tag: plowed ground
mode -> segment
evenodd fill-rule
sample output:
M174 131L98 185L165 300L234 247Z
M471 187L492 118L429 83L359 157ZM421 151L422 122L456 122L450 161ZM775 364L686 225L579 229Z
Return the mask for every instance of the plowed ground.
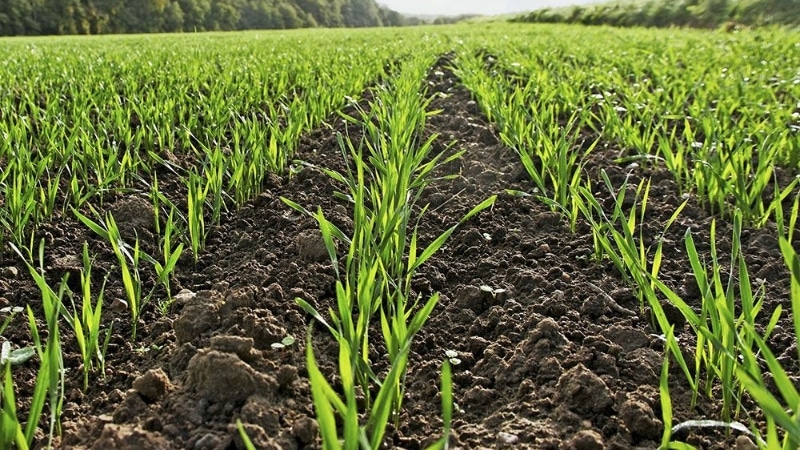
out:
M423 241L428 243L489 195L499 195L496 205L462 225L416 278L413 287L423 298L440 291L441 301L413 345L402 416L388 443L396 448L420 449L440 436L439 375L446 350L457 350L461 363L453 368L457 406L452 444L459 448L583 449L657 447L662 431L658 384L665 353L659 331L651 325L650 315L609 262L595 262L589 225L579 223L576 232L534 197L514 195L506 190L531 192L533 188L515 153L503 145L466 90L441 60L430 72L429 93L442 92L429 108L442 111L428 120L427 133L438 133L436 151L466 151L461 158L440 169L438 175L456 174L454 179L435 181L421 196L420 203L431 207L420 223ZM136 341L131 341L129 313L112 302L124 297L114 259L107 245L71 217L55 219L38 234L46 240L45 265L51 284L69 272L76 281L83 241L96 256L95 286L110 272L104 324L114 324L105 377L93 373L88 391L81 392L80 357L70 331L63 329L67 386L60 448L242 449L234 424L239 417L258 448L293 449L320 447L305 366L304 337L312 320L295 305L294 297L302 297L324 311L334 300L334 274L314 221L289 209L279 198L287 197L311 210L320 207L335 224L350 231L349 205L333 196L340 187L318 170L308 167L290 176L271 176L260 196L239 210L228 212L213 230L197 264L186 254L177 268L173 293L188 289L162 313L156 300L146 307ZM621 150L601 142L585 167L586 175L599 182L602 168L615 184L653 179L644 236L654 241L682 200L668 173L660 168L627 167L614 161ZM699 299L681 239L690 227L701 251L708 256L711 217L692 200L666 235L663 279L695 307ZM773 229L744 232L743 245L751 274L764 282L767 298L761 317L768 317L779 303L788 309L788 281ZM302 139L297 159L342 171L346 163L336 142L336 133L348 134L357 144L361 132L337 116ZM20 259L7 250L0 255L0 306L32 304L38 317L42 317L39 294ZM148 202L132 194L106 199L100 210L113 212L129 236L138 235L145 251L157 254ZM719 402L702 398L694 410L687 409L692 395L681 371L673 363L670 380L676 423L691 419L719 419ZM703 448L731 448L738 435L716 430L694 429L677 436ZM792 374L799 373L787 314L770 342ZM315 327L313 343L324 373L334 381L337 347L322 327ZM35 360L13 370L22 413L26 410L38 364ZM692 336L678 312L668 308L688 360L692 360ZM21 315L4 336L19 346L31 342ZM722 219L716 224L720 254L730 251L730 225ZM176 200L186 196L166 172L159 179L166 195ZM377 372L386 368L379 343L372 350ZM298 341L279 350L272 345L291 335Z

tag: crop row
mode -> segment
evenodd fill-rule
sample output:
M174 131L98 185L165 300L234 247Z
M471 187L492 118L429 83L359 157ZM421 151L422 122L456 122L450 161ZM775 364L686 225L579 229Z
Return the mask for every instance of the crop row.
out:
M37 225L50 220L76 220L108 244L117 262L114 277L104 279L120 286L131 315L133 340L143 311L159 292L161 308L171 301L172 272L186 248L197 258L210 228L225 213L260 193L263 180L271 173L289 173L294 151L301 135L323 125L323 120L360 97L365 89L395 71L416 53L432 56L444 51L441 41L423 37L411 43L397 33L348 35L330 30L298 33L135 37L12 40L3 49L0 82L0 234L4 254L22 258L41 292L42 317L34 313L40 309L14 307L5 312L2 334L21 311L27 316L33 345L21 348L4 339L2 358L5 384L0 439L3 447L30 448L42 416L49 412L48 443L58 430L65 382L60 328L66 323L80 350L84 391L91 377L105 373L106 350L112 330L103 319L105 285L92 284L93 256L84 244L79 292L72 292L65 279L53 280L44 268L45 240L37 240ZM139 197L150 201L158 243L154 254L147 254L137 235L125 235L121 225L103 204L117 196ZM18 420L14 396L12 367L38 355L40 365L25 423ZM161 190L164 184L177 185L178 196Z
M118 280L131 313L133 330L157 288L163 287L169 302L172 271L186 248L197 260L210 227L226 212L257 196L269 172L290 174L299 138L350 102L358 113L346 119L363 129L364 141L339 136L342 157L350 164L344 174L317 167L339 184L352 209L353 230L338 229L324 215L285 198L285 204L316 219L337 277L336 304L327 317L303 298L297 303L319 321L339 343L339 391L317 369L310 340L306 359L324 447L380 446L386 426L402 406L407 355L413 338L432 312L438 297L414 298L409 285L413 275L445 242L457 224L429 243L418 242L416 223L425 219L425 206L415 203L445 156L431 153L433 138L423 138L429 100L423 79L437 55L455 50L454 67L508 147L516 151L535 188L518 195L535 195L575 227L584 223L592 229L596 261L610 260L651 311L667 345L662 383L663 447L682 448L672 440L667 374L671 360L678 363L696 394L714 395L720 384L725 422L731 425L744 392L758 403L767 417L766 430L752 426L761 446L794 448L800 440L796 407L800 396L766 344L783 311L757 322L764 296L750 280L739 241L743 227L775 226L791 273L795 334L800 332L800 263L793 247L798 212L797 173L800 162L800 46L796 35L775 31L725 36L681 31L602 30L556 27L474 27L427 30L215 35L10 41L0 55L0 241L24 261L42 294L43 318L26 309L33 345L22 349L3 342L4 387L0 444L26 449L32 444L40 416L49 411L49 435L56 433L65 377L59 328L66 322L81 349L84 389L95 372L103 372L109 330L102 321L103 289L91 284L92 256L84 246L80 292L72 293L64 280L50 280L43 268L44 241L37 242L36 225L52 219L77 220L106 242L116 258ZM734 224L729 278L713 243L708 265L699 255L690 232L683 243L703 299L699 309L692 308L659 277L664 241L646 242L642 234L650 182L614 184L607 175L592 181L584 169L587 158L597 150L616 151L619 164L666 168L685 200L664 225L669 228L692 201ZM150 256L135 238L126 237L102 202L112 195L136 195L152 202L159 249ZM41 363L25 427L20 424L15 407L12 366L37 355ZM682 312L696 338L695 361L686 361L660 303L664 297ZM372 322L377 322L391 369L382 379L373 372L368 352ZM446 445L453 397L443 394ZM169 198L160 187L175 182L184 198ZM770 370L779 391L767 389L762 372ZM470 211L462 222L492 204L491 197ZM156 273L154 286L141 275L144 265ZM175 155L188 155L193 164L177 165ZM607 191L613 202L600 201L597 191ZM450 390L446 367L443 372L443 392ZM370 101L357 102L368 86Z
M104 40L81 39L12 41L0 53L3 62L0 73L0 242L8 241L30 248L34 226L55 216L69 215L70 208L83 208L90 199L94 204L115 193L148 192L158 199L158 174L179 178L195 198L194 208L209 200L215 222L224 208L241 204L258 193L265 174L285 171L301 134L316 127L351 98L356 97L394 61L400 61L415 49L399 39L388 39L376 46L373 35L347 36L323 31L314 33L185 36L179 37L117 37ZM188 220L199 211L182 211L195 253L200 249L203 231ZM188 155L197 163L186 167L175 166L175 155Z
M610 261L636 293L664 338L667 350L661 382L664 429L662 448L687 448L688 444L672 441L672 412L667 381L670 360L678 363L695 395L719 396L722 403L722 426L748 430L737 422L746 394L765 411L767 429L750 424L760 446L768 448L796 448L800 440L797 410L798 390L767 344L786 307L793 310L795 337L800 335L800 260L795 250L799 196L797 187L800 156L800 74L797 69L800 53L796 35L777 32L738 36L675 32L613 31L616 40L609 42L609 30L582 30L579 39L555 39L555 33L565 29L536 27L533 32L498 41L489 39L481 51L465 48L458 70L499 132L504 143L518 153L540 200L565 217L574 232L579 223L590 225L593 236L595 261ZM694 308L659 277L667 233L690 201L733 223L731 255L717 252L715 223L711 225L710 255L704 256L698 250L690 227L682 239L701 298L699 308ZM792 278L792 296L766 318L759 318L765 299L764 288L749 275L742 248L742 229L746 227L775 226L782 253ZM643 169L666 169L683 199L654 240L646 231L650 181L633 175ZM583 166L598 149L616 154L616 162L627 166L629 173L622 183L612 181L603 169L595 180ZM662 308L662 298L682 313L695 339L694 361L687 361L677 341L677 331ZM769 390L763 372L771 373L778 390Z

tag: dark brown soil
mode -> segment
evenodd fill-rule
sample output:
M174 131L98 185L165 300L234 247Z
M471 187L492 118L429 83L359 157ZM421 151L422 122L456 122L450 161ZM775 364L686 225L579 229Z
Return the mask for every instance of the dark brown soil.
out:
M464 156L440 169L440 174L459 174L454 180L435 182L419 200L431 208L420 224L424 242L428 242L489 196L499 195L495 205L461 226L442 249L416 276L413 288L424 297L439 291L442 299L413 345L401 424L390 436L391 447L421 449L441 435L439 388L440 369L447 350L457 351L461 363L453 368L457 407L451 444L457 448L614 449L657 447L663 430L658 387L664 352L659 330L652 327L649 314L610 263L593 261L591 233L583 222L573 234L562 218L531 196L513 195L506 190L533 191L515 153L502 145L466 89L459 85L444 59L431 71L429 92L443 93L429 107L443 112L429 119L427 132L438 133L437 150L465 151ZM189 255L181 259L172 293L185 289L163 314L157 306L165 293L159 290L143 316L136 341L131 341L129 312L108 307L105 323L114 325L105 378L93 373L87 393L81 392L81 362L71 333L63 331L67 380L60 448L197 449L243 448L234 426L240 418L258 449L318 448L319 442L305 366L304 337L312 320L293 303L298 296L323 309L333 300L334 276L314 221L291 210L279 198L287 197L311 210L321 206L327 217L347 231L351 225L347 205L335 199L336 184L317 170L308 167L291 176L270 176L261 195L239 210L226 214L210 235L206 248L196 265ZM111 253L104 243L72 218L60 218L41 230L46 242L45 263L51 283L70 272L76 280L82 242L87 241L97 257L96 282L111 272L106 301L123 298ZM655 236L682 200L665 170L624 166L614 162L617 151L600 147L589 159L585 172L600 186L599 169L605 169L615 183L653 180L647 226L648 235ZM691 202L667 234L662 278L697 306L681 238L690 227L700 250L707 255L711 216ZM772 229L744 231L743 242L751 275L764 281L767 298L763 318L780 304L789 311L789 283ZM301 140L297 157L309 163L341 170L345 166L334 133L349 133L356 143L360 132L337 117ZM24 266L10 250L0 254L0 306L32 304L41 318L40 297ZM719 419L720 403L703 397L695 409L688 409L691 393L681 371L673 364L670 381L676 423L691 419ZM157 252L150 223L140 220L148 205L131 195L111 199L102 206L141 238L147 251ZM771 344L795 376L798 370L789 316L785 314ZM701 448L731 448L738 434L693 429L681 438ZM21 411L26 411L38 364L35 360L13 370ZM336 349L330 336L318 327L313 339L324 374L334 374ZM29 333L20 314L4 337L21 346L30 343ZM717 232L721 254L729 250L730 224L720 219ZM690 356L693 336L675 313L678 337ZM166 183L168 197L180 199L177 183ZM298 341L284 348L272 347L289 335ZM146 271L147 286L153 286L155 275Z

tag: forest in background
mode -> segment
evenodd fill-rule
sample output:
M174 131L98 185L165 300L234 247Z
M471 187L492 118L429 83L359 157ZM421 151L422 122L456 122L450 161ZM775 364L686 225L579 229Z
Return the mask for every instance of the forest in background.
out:
M374 0L0 0L0 36L136 33L245 30L250 29L282 29L316 27L353 27L396 26L406 24L406 19L399 13L379 6Z
M515 18L511 22L572 23L591 25L661 27L675 26L704 28L733 27L740 25L754 27L776 25L795 27L800 26L800 0L640 0L636 1L620 0L612 2L592 5L538 10Z

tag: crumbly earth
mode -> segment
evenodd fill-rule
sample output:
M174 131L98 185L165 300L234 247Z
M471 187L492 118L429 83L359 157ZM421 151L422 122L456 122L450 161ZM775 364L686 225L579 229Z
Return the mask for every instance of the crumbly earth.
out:
M442 299L412 347L405 400L398 427L389 431L388 447L422 449L441 435L439 384L441 364L448 350L456 351L461 362L454 367L455 414L451 444L455 448L608 449L657 448L662 432L659 378L664 358L663 343L636 295L610 263L594 261L589 226L581 221L573 233L562 218L533 197L515 194L534 190L514 151L504 146L466 89L459 84L445 57L431 71L428 93L441 93L429 107L443 112L429 119L426 133L438 133L435 152L465 151L462 157L440 168L437 174L457 177L433 182L420 196L420 205L431 205L419 224L423 242L430 242L488 196L499 195L494 206L460 226L445 246L414 278L413 289L424 298L438 291ZM56 438L56 447L104 449L243 449L235 424L239 418L258 449L307 449L320 447L305 365L305 337L312 320L293 301L299 296L323 311L334 301L334 274L315 222L284 205L283 196L313 210L320 206L328 218L345 230L352 229L348 205L333 195L341 187L317 169L298 165L291 175L269 177L261 194L241 209L224 213L221 224L213 228L197 263L186 251L177 268L173 290L177 301L160 310L165 293L160 287L146 307L134 341L115 262L106 245L72 217L59 217L38 233L46 241L44 264L51 284L71 273L69 284L76 288L83 241L96 256L94 275L96 291L109 273L104 324L114 324L104 376L93 372L87 391L82 391L81 360L71 332L62 324L67 383L61 436ZM666 171L657 167L626 166L615 162L621 150L600 142L584 169L598 187L602 168L616 185L653 180L644 235L654 241L682 199ZM683 248L683 235L690 227L701 252L708 256L712 217L693 199L666 234L662 279L696 308L699 298ZM789 311L789 280L779 252L774 227L742 233L750 274L764 284L766 296L762 324L778 305ZM357 143L361 131L337 117L302 139L296 159L341 171L346 163L336 142L336 132L347 133ZM40 296L19 257L5 249L0 255L0 307L31 304L38 317L42 317ZM158 255L153 228L141 218L147 216L146 193L108 197L100 209L112 211L126 234L140 237L143 250ZM695 409L689 409L691 394L682 372L673 364L669 374L675 421L720 418L720 402L701 396ZM678 437L703 449L750 448L751 440L737 432L691 428ZM790 317L785 313L770 343L792 375L800 375ZM337 349L331 337L319 325L313 331L313 343L323 374L334 379ZM13 369L20 411L27 411L38 362L32 361ZM693 336L677 312L666 307L688 359L692 352ZM31 343L22 314L3 335L17 346ZM158 180L166 195L176 201L186 194L165 168ZM717 221L717 246L723 256L730 250L730 222ZM378 372L386 367L383 349L377 342L371 352ZM155 274L142 269L146 287L155 286ZM274 347L289 335L297 339L293 345ZM599 196L609 202L611 195L598 188Z

